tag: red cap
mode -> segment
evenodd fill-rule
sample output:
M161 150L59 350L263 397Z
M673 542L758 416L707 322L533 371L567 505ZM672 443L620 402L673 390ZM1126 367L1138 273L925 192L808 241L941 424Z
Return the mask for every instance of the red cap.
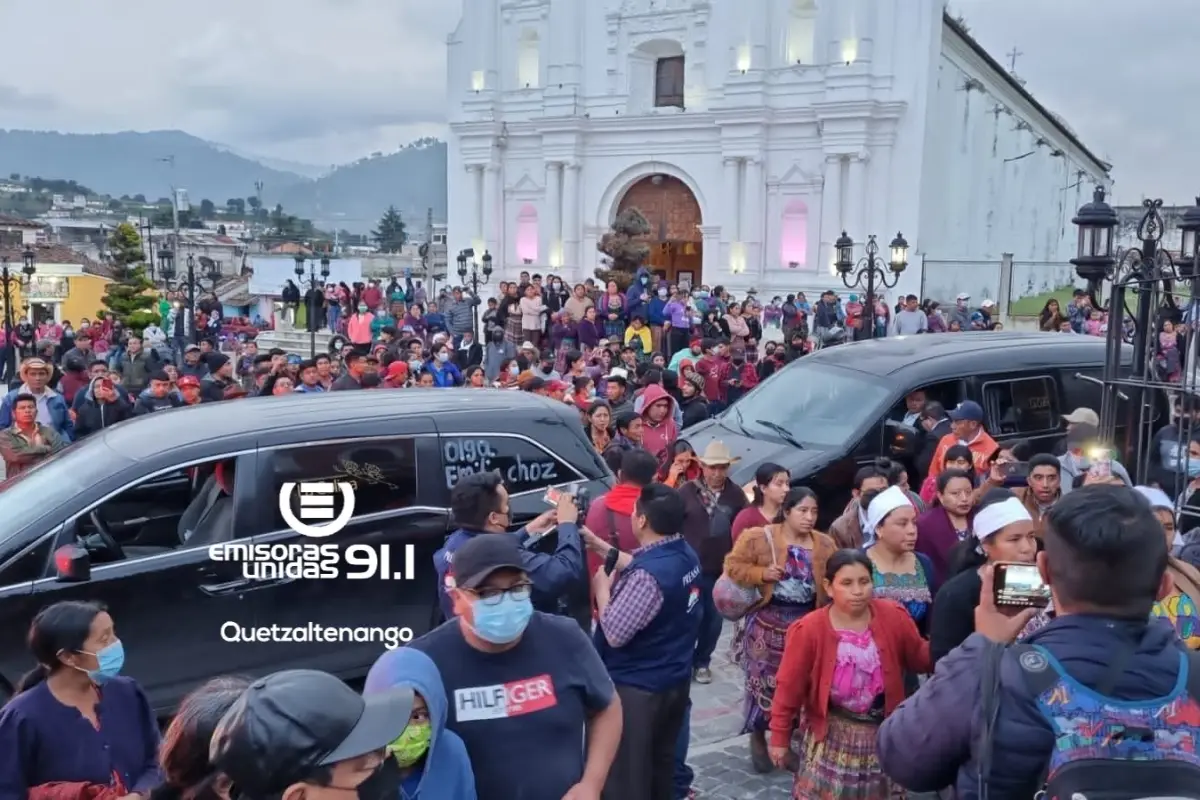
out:
M551 380L545 383L545 389L552 392L557 391L564 391L570 388L568 384L560 380Z
M183 375L177 381L177 386L179 389L188 388L200 388L200 383L199 379L191 375Z

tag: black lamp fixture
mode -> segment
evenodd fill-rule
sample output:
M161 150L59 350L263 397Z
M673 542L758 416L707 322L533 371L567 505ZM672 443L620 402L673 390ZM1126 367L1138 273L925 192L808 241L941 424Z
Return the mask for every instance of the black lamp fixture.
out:
M330 275L330 264L331 262L327 254L320 259L320 272L322 279L327 279Z
M493 270L492 263L492 257L488 251L486 251L482 257L482 271L485 279L490 278Z
M473 248L467 248L460 251L457 257L457 272L465 287L469 286L471 291L472 315L473 330L478 339L478 317L479 287L487 283L493 273L492 257L486 249L481 258L483 268L474 260L475 252Z
M1179 224L1181 235L1181 242L1179 266L1181 276L1191 279L1200 278L1200 196L1197 196L1195 204L1184 213Z
M294 270L296 275L301 278L303 277L305 270L305 264L306 260L304 256L300 254L294 256L295 265Z
M36 270L36 257L31 247L26 246L22 254L21 276L10 273L8 256L0 256L0 280L2 286L4 332L8 332L14 330L12 310L14 292L18 289L25 289ZM17 372L17 347L4 348L4 367L9 375ZM26 307L28 310L28 291L24 291Z
M22 271L27 279L32 277L36 271L36 256L32 248L27 245L22 254L22 262L23 260Z
M909 244L899 231L890 244L890 259L886 264L879 254L879 247L875 234L870 235L866 244L864 257L856 262L854 255L855 242L845 230L834 243L835 255L834 266L846 287L852 289L865 289L867 300L864 304L866 331L867 339L875 336L875 295L877 287L894 288L906 268Z
M174 252L169 248L159 248L158 256L159 260L159 275L165 281L170 281L175 277L174 256Z
M1106 192L1103 186L1096 186L1092 201L1080 207L1071 222L1078 227L1077 256L1070 260L1080 278L1086 281L1094 301L1101 282L1110 276L1115 266L1114 235L1119 221L1116 212L1106 201Z

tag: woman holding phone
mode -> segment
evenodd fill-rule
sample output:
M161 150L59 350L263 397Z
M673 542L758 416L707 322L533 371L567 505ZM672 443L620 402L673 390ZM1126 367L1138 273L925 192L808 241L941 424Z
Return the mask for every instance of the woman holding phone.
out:
M936 595L929 625L930 651L934 664L974 632L974 613L979 600L982 583L981 571L993 564L1002 562L1035 564L1037 548L1034 522L1027 508L1010 490L993 487L983 498L974 516L971 538L960 543L950 555L949 578Z

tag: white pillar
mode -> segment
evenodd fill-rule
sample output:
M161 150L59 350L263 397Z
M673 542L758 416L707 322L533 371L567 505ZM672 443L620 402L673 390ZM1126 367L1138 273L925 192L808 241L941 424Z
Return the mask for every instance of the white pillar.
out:
M845 208L845 224L852 237L864 238L870 233L865 216L867 185L867 162L869 155L865 150L849 158L848 179L848 189L844 204Z
M499 239L497 227L499 198L498 185L499 166L493 163L486 166L483 171L482 204L482 236L485 250L490 251L494 257L499 253Z
M483 239L483 164L470 164L466 168L469 175L471 206L472 210L470 240L467 246L474 247Z
M821 249L819 271L822 276L829 276L834 257L833 245L843 230L841 206L841 155L827 157L822 195L821 230Z
M747 272L751 274L761 273L765 270L766 260L763 256L763 248L765 224L764 211L765 184L763 163L760 158L748 158L746 165L741 237L746 243Z
M544 254L542 258L549 267L557 268L562 265L562 162L546 162L546 230Z
M580 269L579 259L580 229L580 163L571 162L565 165L564 185L563 256L563 264L574 273Z
M723 237L728 244L740 241L741 235L741 219L739 201L740 164L741 159L727 156L724 160L725 215L722 225Z

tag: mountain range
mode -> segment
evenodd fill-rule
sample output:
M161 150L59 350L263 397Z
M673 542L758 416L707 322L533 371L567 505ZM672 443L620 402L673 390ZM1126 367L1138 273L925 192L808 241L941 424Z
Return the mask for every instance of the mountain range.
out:
M387 154L376 154L349 164L327 168L254 156L177 130L94 134L77 134L48 131L0 130L0 174L73 180L94 191L116 197L143 195L150 201L170 196L172 187L185 189L193 206L208 198L221 208L229 198L254 196L258 182L265 207L281 204L289 214L313 220L320 229L344 229L354 233L368 233L388 206L396 206L414 231L424 224L427 209L432 208L435 221L446 220L446 145L442 142L426 138Z

